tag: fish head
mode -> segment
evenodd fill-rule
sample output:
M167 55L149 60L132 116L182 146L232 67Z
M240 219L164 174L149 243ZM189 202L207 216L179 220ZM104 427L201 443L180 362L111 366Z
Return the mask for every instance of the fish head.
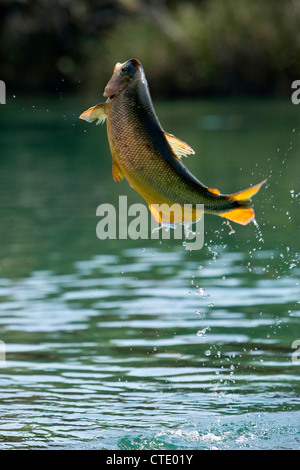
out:
M114 68L113 74L111 78L105 88L103 96L108 97L107 102L111 101L119 94L134 80L136 80L144 76L143 69L141 63L136 59L131 59L123 63L117 63Z

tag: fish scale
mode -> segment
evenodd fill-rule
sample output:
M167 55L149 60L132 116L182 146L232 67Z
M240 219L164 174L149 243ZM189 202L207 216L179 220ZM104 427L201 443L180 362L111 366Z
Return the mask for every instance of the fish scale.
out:
M183 165L181 158L195 152L187 144L174 136L164 131L155 113L142 65L137 59L131 59L127 62L116 64L113 74L105 89L106 102L95 106L82 113L80 118L92 122L97 119L99 123L107 120L107 133L113 161L113 179L120 181L125 177L129 183L147 202L153 216L159 221L170 221L170 211L158 212L154 205L166 204L170 206L177 203L180 207L180 211L173 217L173 221L181 221L183 216L181 208L185 205L191 205L195 208L190 214L190 220L197 220L199 212L195 209L197 205L203 205L205 212L223 217L235 222L245 225L254 219L254 211L252 207L251 197L257 193L266 180L245 190L232 194L221 194L218 190L209 188L204 185ZM163 219L168 216L168 220Z

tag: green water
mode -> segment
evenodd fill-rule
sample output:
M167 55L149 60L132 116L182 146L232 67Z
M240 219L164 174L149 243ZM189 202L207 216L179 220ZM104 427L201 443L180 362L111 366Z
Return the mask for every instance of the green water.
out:
M11 97L0 107L0 262L0 340L4 342L6 358L0 363L0 448L5 449L73 448L91 449L300 449L300 353L291 345L300 338L299 277L299 200L300 108L288 101L205 101L156 103L156 110L165 129L186 141L197 151L184 162L205 185L231 193L268 178L268 183L255 198L256 219L260 227L231 225L235 233L219 217L205 216L205 245L200 251L186 251L181 240L99 240L96 236L96 208L103 202L117 205L119 195L127 195L129 203L143 202L126 182L114 183L111 173L111 159L104 127L90 125L77 119L78 114L98 101L64 99L61 95L52 99Z

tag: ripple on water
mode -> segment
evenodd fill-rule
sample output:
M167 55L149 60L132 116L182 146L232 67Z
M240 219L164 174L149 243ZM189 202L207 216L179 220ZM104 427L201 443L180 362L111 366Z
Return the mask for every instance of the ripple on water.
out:
M2 398L0 408L2 419L0 431L3 448L26 448L69 447L139 449L193 449L266 448L270 445L281 447L296 447L299 437L296 419L299 407L299 375L292 361L291 339L297 330L299 286L295 275L265 278L265 272L256 268L270 259L270 251L261 251L251 258L252 273L249 277L244 254L223 251L212 262L210 258L199 263L185 253L157 251L155 257L151 252L134 249L118 255L98 255L90 260L77 262L72 275L58 275L50 271L36 271L28 278L16 281L0 280L0 296L1 326L5 340L7 361L1 365Z

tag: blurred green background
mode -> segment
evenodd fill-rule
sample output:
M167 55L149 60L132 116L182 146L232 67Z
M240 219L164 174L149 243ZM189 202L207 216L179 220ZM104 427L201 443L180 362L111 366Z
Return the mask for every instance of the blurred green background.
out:
M286 96L291 94L291 82L300 77L300 2L293 0L225 0L86 0L40 0L26 1L2 0L0 4L0 47L1 79L5 81L9 90L31 93L53 93L62 82L64 92L86 92L97 89L101 92L111 74L114 63L136 57L142 61L154 96L166 97L215 95L219 96L255 95Z

